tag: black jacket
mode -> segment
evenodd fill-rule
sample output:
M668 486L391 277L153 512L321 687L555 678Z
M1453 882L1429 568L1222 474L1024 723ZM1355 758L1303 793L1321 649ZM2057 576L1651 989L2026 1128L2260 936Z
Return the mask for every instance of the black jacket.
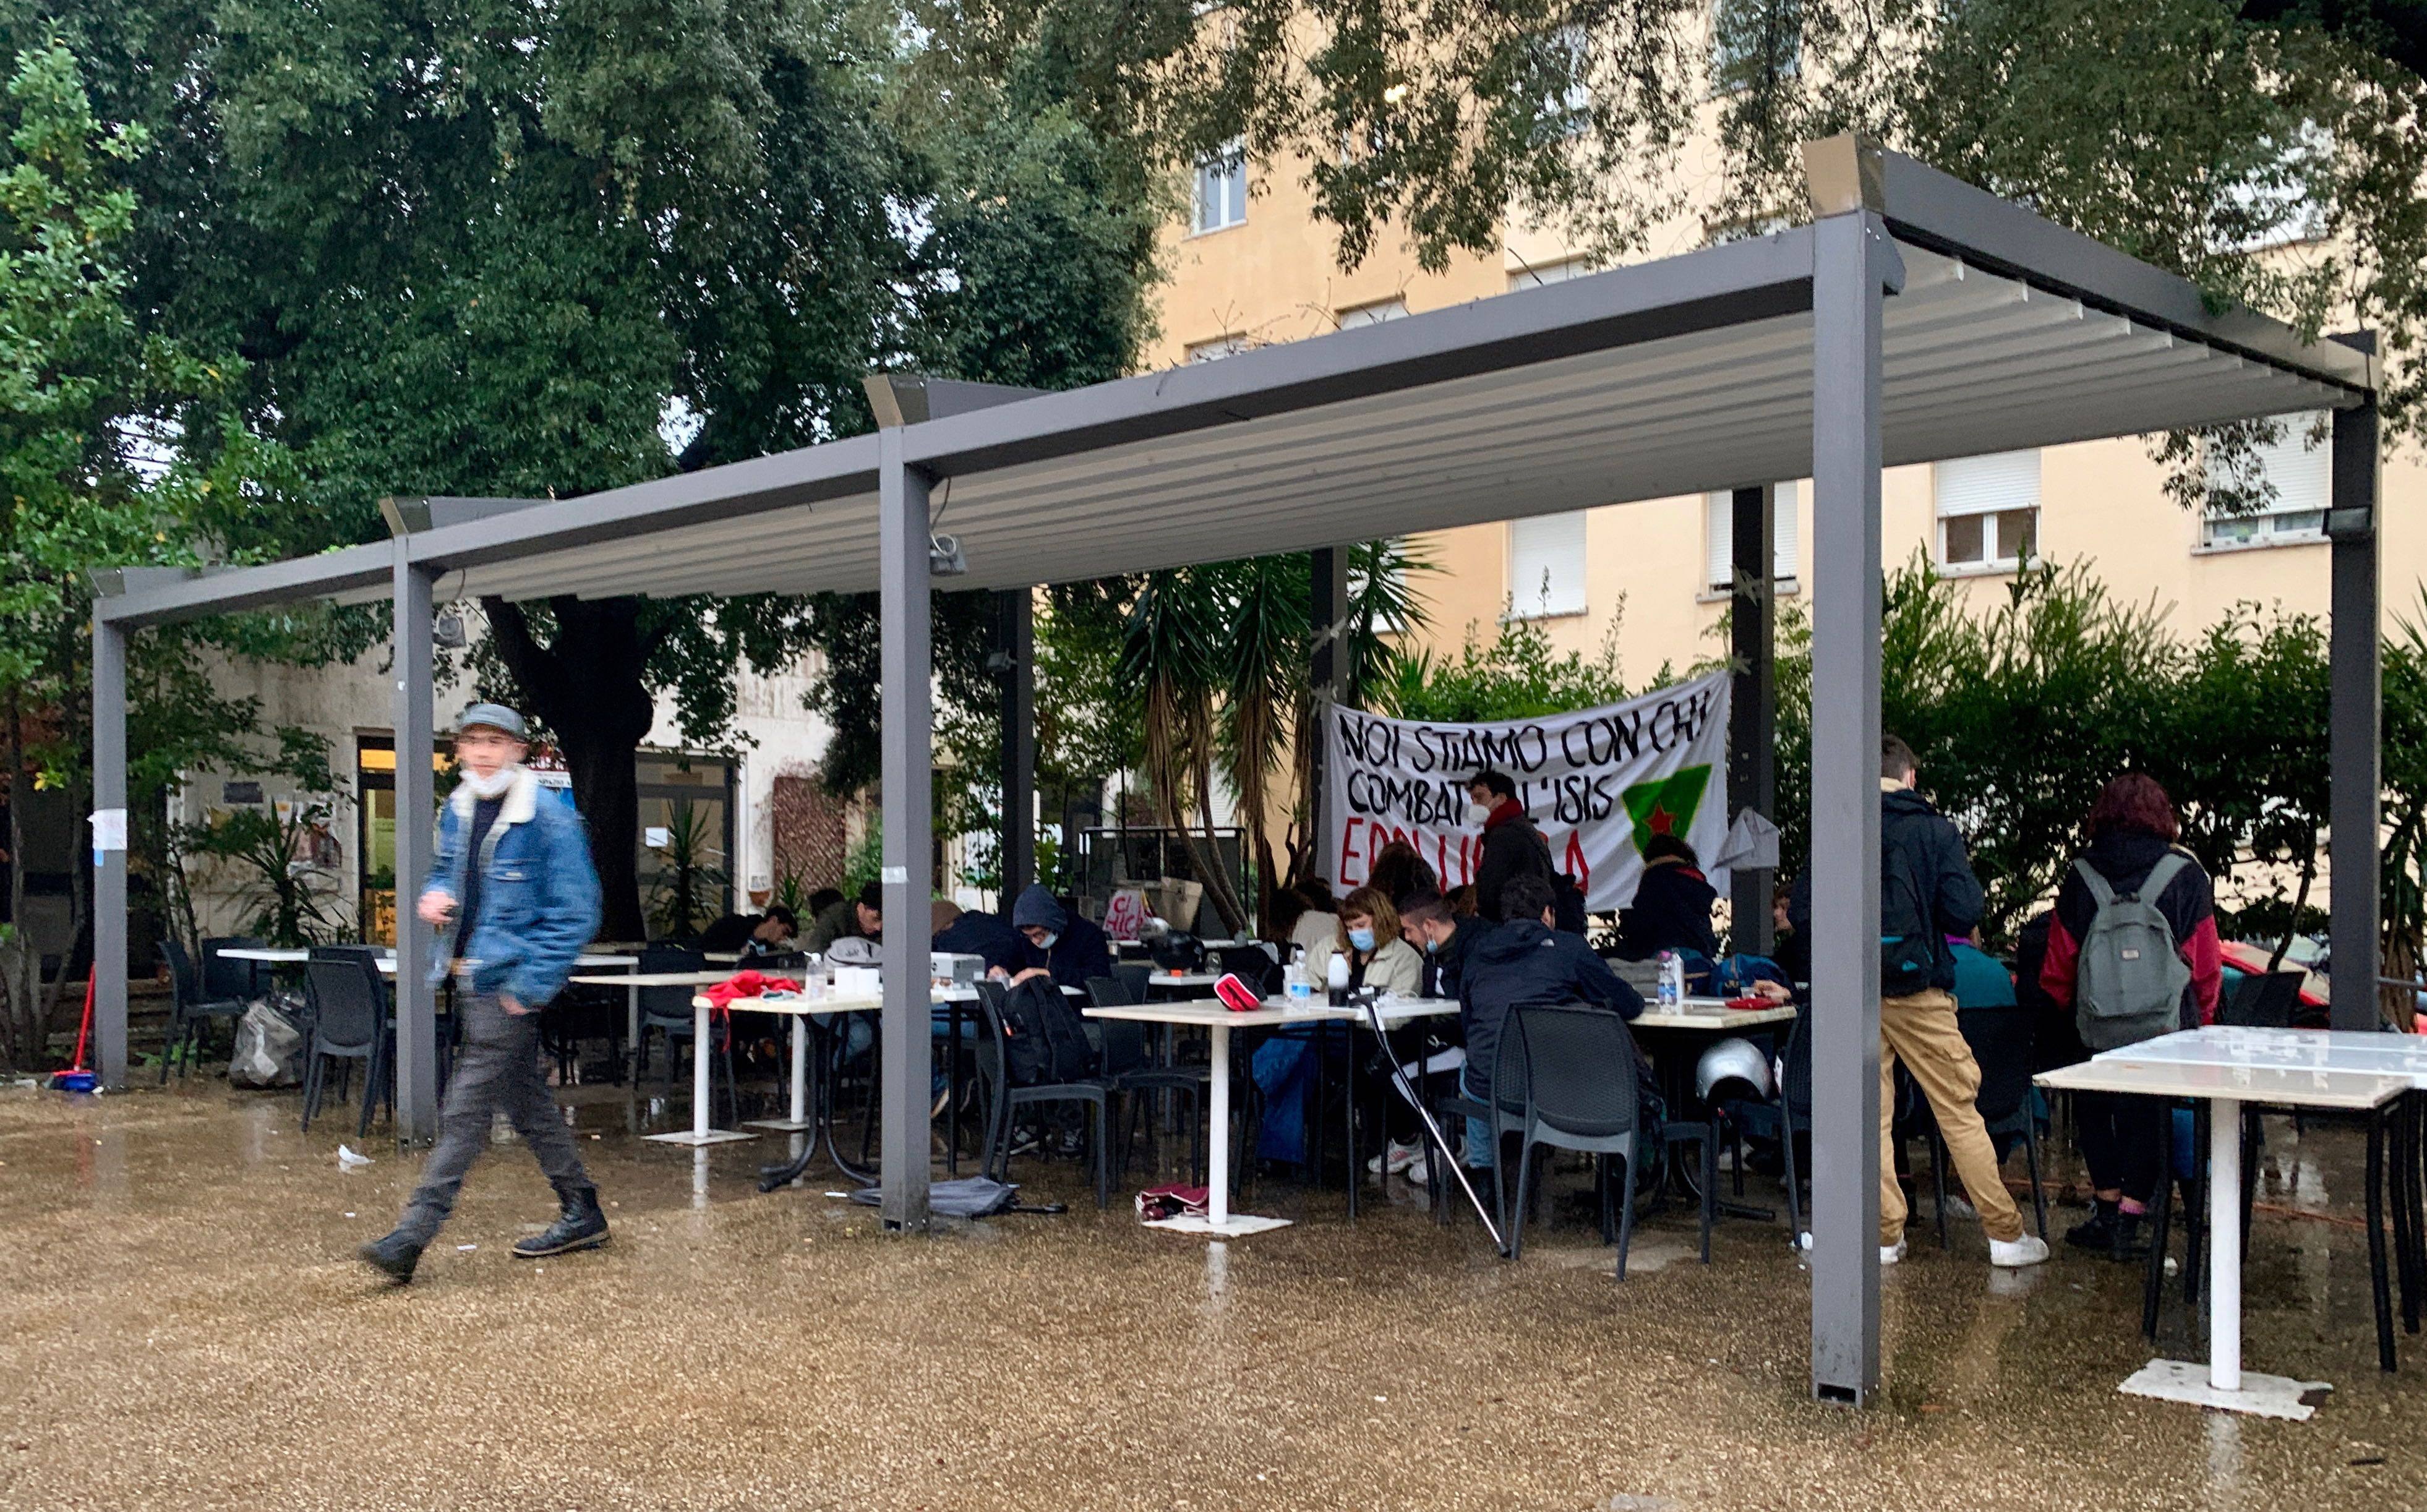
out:
M1692 950L1716 963L1719 953L1710 914L1718 894L1702 874L1678 858L1665 858L1647 865L1632 903L1621 913L1617 954L1625 959L1638 961L1652 958L1663 951Z
M1424 952L1422 995L1426 998L1447 1000L1458 998L1463 967L1469 946L1488 927L1474 919L1461 919L1449 940L1436 951Z
M1084 991L1091 978L1113 976L1112 956L1107 937L1099 927L1076 914L1067 914L1050 951L1039 951L1023 936L1019 940L1020 952L1019 968L1042 967L1048 969L1058 986Z
M1905 899L1916 899L1933 917L1926 922L1933 956L1932 986L1951 991L1955 978L1953 954L1944 936L1969 935L1983 916L1985 898L1958 831L1914 790L1898 789L1881 793L1881 908L1883 920L1892 916L1888 894L1894 888ZM1789 907L1791 926L1808 943L1811 930L1811 875L1808 869L1796 882ZM1803 947L1804 970L1809 971L1809 943Z
M1643 1001L1632 986L1615 975L1579 935L1548 930L1536 920L1515 920L1489 928L1469 948L1462 966L1458 995L1468 1054L1463 1082L1471 1095L1488 1096L1498 1035L1511 1006L1583 1002L1607 1008L1631 1020L1643 1012Z
M1497 923L1503 919L1502 894L1508 883L1522 876L1532 875L1550 881L1554 874L1547 839L1527 815L1522 814L1485 829L1474 880L1479 915L1485 922Z
M1028 942L997 914L969 910L932 938L934 951L981 956L988 968L1015 972L1027 965Z

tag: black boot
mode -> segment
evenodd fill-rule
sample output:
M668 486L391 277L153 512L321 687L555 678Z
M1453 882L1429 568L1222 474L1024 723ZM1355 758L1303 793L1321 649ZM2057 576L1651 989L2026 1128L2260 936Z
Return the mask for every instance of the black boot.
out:
M2142 1215L2119 1211L2116 1215L2110 1246L2109 1252L2110 1259L2120 1263L2141 1262L2146 1259L2149 1248L2149 1240L2143 1229Z
M608 1226L594 1188L588 1186L560 1192L562 1207L559 1218L545 1232L520 1240L512 1247L515 1258L535 1259L595 1247L606 1243L609 1237Z
M2064 1238L2069 1245L2101 1253L2110 1252L2113 1246L2116 1226L2120 1213L2118 1203L2110 1199L2094 1198L2094 1211L2091 1218L2068 1230Z
M357 1252L359 1258L389 1277L395 1284L403 1285L411 1281L424 1246L402 1237L400 1231L393 1231L382 1238L360 1245Z

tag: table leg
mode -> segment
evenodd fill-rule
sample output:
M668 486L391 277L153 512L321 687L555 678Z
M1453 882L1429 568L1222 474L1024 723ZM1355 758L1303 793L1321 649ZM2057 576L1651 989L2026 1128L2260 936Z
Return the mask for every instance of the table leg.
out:
M1230 1032L1227 1024L1211 1025L1209 1162L1209 1218L1211 1227L1216 1233L1228 1227L1230 1216Z
M790 1035L790 1119L797 1127L807 1128L806 1081L806 1036L805 1027L805 1015L791 1017Z
M710 1127L710 1067L712 1049L710 1010L702 1000L694 1008L694 1065L692 1081L693 1118L692 1127L688 1131L644 1136L651 1141L697 1146L723 1142L746 1140L756 1136L738 1130L723 1130ZM668 1054L674 1053L669 1043Z
M627 987L627 1024L626 1039L627 1075L637 1083L641 1038L641 1024L640 987L636 984ZM637 974L637 965L627 974Z
M2240 1108L2238 1102L2219 1098L2211 1107L2207 1185L2208 1207L2210 1359L2208 1383L2218 1391L2238 1392L2242 1387L2240 1325L2241 1231L2239 1205L2240 1187Z

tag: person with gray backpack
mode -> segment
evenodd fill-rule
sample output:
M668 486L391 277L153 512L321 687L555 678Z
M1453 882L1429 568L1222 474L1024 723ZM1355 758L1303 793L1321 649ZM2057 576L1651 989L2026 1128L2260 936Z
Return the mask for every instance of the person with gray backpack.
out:
M2088 844L2061 879L2039 984L2060 1006L2070 1009L2083 1048L2094 1054L2214 1020L2222 989L2222 960L2210 878L2179 844L2179 820L2162 786L2144 773L2125 773L2108 782L2084 822ZM2127 1261L2146 1254L2141 1217L2157 1190L2169 1111L2158 1098L2077 1093L2074 1100L2079 1145L2093 1190L2094 1214L2067 1233L2068 1244Z

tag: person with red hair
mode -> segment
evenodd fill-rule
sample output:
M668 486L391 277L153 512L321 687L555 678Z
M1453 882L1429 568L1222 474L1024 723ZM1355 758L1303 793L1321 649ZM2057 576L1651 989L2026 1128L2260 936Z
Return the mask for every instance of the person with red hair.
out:
M2165 789L2146 773L2127 772L2112 778L2100 792L2085 821L2087 847L2068 869L2059 890L2039 984L2063 1009L2075 1007L2081 946L2100 907L2082 869L2096 872L2116 899L2136 897L2160 862L2171 854L2182 859L2153 902L2164 918L2191 977L2182 997L2179 1023L2187 1029L2214 1021L2222 992L2222 959L2211 879L2177 842L2180 823ZM2146 1254L2140 1221L2157 1188L2168 1126L2166 1107L2158 1099L2129 1096L2080 1093L2074 1097L2078 1144L2093 1186L2094 1214L2065 1236L2069 1244L2128 1260Z

